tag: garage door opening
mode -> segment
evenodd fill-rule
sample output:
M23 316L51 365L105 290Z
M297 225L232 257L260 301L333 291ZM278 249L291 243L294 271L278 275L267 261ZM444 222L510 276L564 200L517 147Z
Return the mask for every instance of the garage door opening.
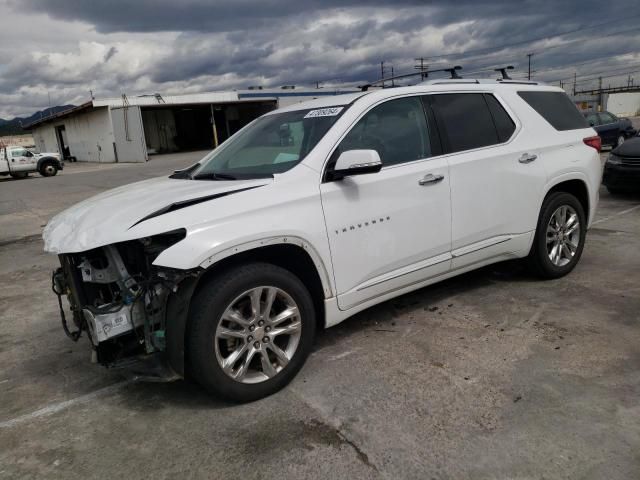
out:
M167 106L161 105L142 108L142 117L147 150L150 155L157 154L213 149L215 145L223 142L234 133L261 115L276 108L275 101L259 102L224 104L199 104L193 105Z

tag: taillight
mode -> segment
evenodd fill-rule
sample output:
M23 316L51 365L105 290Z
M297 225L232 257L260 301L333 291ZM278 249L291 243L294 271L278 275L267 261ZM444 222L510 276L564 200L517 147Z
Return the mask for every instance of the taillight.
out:
M593 137L588 137L583 139L583 141L586 145L591 147L595 149L599 152L601 151L602 141L601 143L601 138L598 136L591 136Z

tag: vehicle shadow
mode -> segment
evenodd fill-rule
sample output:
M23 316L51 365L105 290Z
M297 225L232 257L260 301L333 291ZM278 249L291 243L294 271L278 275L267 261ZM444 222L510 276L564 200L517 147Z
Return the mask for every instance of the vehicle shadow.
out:
M351 335L372 327L384 331L393 329L394 320L399 313L409 315L425 310L438 311L443 312L443 300L478 289L489 284L506 282L511 283L519 282L534 283L541 280L531 275L521 260L512 260L491 265L460 275L389 300L369 308L353 316L336 326L319 332L315 347L315 351L331 346L337 345Z
M634 191L623 192L614 194L609 194L610 197L614 199L621 200L633 201L635 202L640 201L640 187L638 190Z
M357 314L334 327L318 332L313 352L318 353L327 347L335 347L347 341L350 336L372 328L380 329L393 328L391 324L398 314L409 314L425 309L433 308L442 303L443 299L475 290L490 283L513 282L534 282L539 281L528 273L521 261L508 261L479 269L412 292L379 304ZM194 381L187 379L166 383L135 382L127 387L122 399L132 410L143 411L158 410L175 406L190 409L224 409L238 406L238 404L217 398L210 395Z
M8 182L13 181L20 181L31 180L38 177L32 176L31 175L23 178L14 178L10 176L1 176L0 179L0 183Z

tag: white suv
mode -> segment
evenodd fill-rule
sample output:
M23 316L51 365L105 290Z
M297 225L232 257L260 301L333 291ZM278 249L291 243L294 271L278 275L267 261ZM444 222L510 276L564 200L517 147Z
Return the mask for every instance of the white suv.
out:
M502 260L524 257L541 278L556 278L571 272L581 256L588 226L593 220L601 177L600 139L561 89L532 83L458 80L357 93L316 100L274 111L255 120L194 166L165 177L127 185L86 200L53 218L44 230L45 250L59 254L62 267L52 277L57 297L67 294L76 327L72 332L59 305L66 333L76 340L85 329L98 361L107 366L124 366L136 375L169 378L192 376L210 391L236 401L254 400L279 390L295 376L311 351L316 329L331 326L366 308L449 277Z

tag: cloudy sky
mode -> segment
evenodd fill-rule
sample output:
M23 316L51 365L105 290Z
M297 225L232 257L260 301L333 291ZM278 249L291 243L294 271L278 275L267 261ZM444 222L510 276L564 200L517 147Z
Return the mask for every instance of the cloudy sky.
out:
M396 74L412 72L415 57L425 57L432 68L458 63L475 76L489 75L494 66L514 64L514 78L526 75L528 53L533 53L534 78L557 83L564 78L568 90L577 71L578 89L595 85L600 74L605 85L626 85L628 73L640 84L640 11L637 0L537 0L533 1L467 0L405 1L349 0L0 0L0 118L30 114L47 106L88 101L91 89L97 97L154 93L183 93L246 87L250 85L278 86L283 85L352 85L380 78L380 61L393 66Z

